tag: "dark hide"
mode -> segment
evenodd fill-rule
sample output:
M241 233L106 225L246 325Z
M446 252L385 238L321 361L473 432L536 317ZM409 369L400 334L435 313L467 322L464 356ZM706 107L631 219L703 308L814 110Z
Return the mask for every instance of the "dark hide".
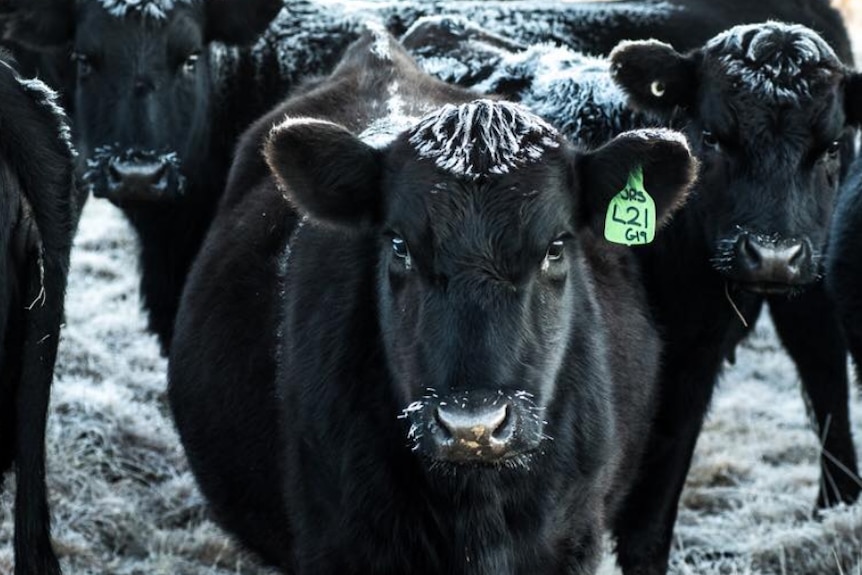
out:
M15 503L15 575L55 575L61 572L51 545L49 516L45 479L45 425L63 310L63 303L73 227L76 220L76 202L73 181L73 162L66 119L55 103L55 96L42 82L21 80L5 61L0 63L0 123L3 127L0 137L0 293L0 474L14 469L17 487Z
M590 573L598 559L605 509L616 504L638 459L640 439L646 431L658 343L645 313L630 252L599 241L590 197L600 203L624 187L626 175L636 163L644 166L647 185L665 215L691 180L692 163L686 148L667 134L633 134L592 155L577 154L556 135L547 158L525 166L513 162L511 174L483 178L488 190L476 197L495 198L498 217L515 218L525 201L542 227L522 235L532 248L505 264L514 275L566 308L552 324L583 322L590 327L569 326L567 336L525 364L557 373L547 384L558 391L531 389L554 440L532 437L543 446L504 464L427 469L427 460L411 452L410 421L397 417L426 391L419 381L410 385L392 351L417 338L427 341L430 365L439 359L488 380L474 388L507 383L485 364L506 349L526 351L516 334L555 332L555 327L511 328L508 343L477 345L474 353L449 354L455 339L436 350L434 327L406 338L392 335L412 324L392 323L393 300L373 287L389 274L375 263L392 251L382 225L438 183L453 192L485 186L436 169L432 160L420 160L403 134L394 144L380 143L374 130L400 100L399 114L412 117L447 102L461 105L474 97L425 77L393 42L389 60L368 49L380 39L358 42L331 77L313 84L254 125L242 139L223 204L189 280L178 317L169 367L169 396L180 435L199 483L222 524L265 558L290 573ZM477 342L503 285L487 279L474 283L467 274L449 280L453 306L462 310ZM553 268L554 287L532 278L548 246L563 229L566 255ZM423 218L402 221L419 271L425 269ZM292 205L330 222L297 224ZM274 178L257 154L265 143ZM513 532L500 521L504 512L519 526ZM480 167L487 152L476 152L469 164ZM423 270L407 293L427 284ZM532 196L548 188L553 205ZM449 377L434 384L441 393L452 387ZM515 256L523 249L508 242L503 252ZM359 142L351 133L362 133L378 147ZM274 358L279 347L281 359L278 378ZM492 298L476 307L471 298ZM660 176L649 166L666 165ZM509 109L485 102L485 109ZM396 121L392 135L405 130ZM385 190L408 193L400 199ZM450 296L429 294L444 303Z
M640 252L650 298L666 341L661 380L661 402L644 469L616 524L619 560L626 574L665 574L678 501L696 442L721 366L757 319L764 302L768 303L780 339L796 363L823 448L818 507L856 500L860 491L856 455L850 431L845 347L832 306L823 289L821 263L840 177L858 118L853 116L852 94L859 80L812 31L777 23L734 28L696 50L683 54L660 42L623 43L611 56L612 73L635 107L683 128L701 161L699 180L691 199L656 243ZM825 37L840 50L846 45L846 34Z
M862 235L859 230L862 225L862 160L857 159L847 179L844 183L836 207L827 254L826 275L827 287L836 307L837 314L842 324L850 352L853 357L857 372L857 383L862 383ZM855 102L862 103L862 93L857 93Z

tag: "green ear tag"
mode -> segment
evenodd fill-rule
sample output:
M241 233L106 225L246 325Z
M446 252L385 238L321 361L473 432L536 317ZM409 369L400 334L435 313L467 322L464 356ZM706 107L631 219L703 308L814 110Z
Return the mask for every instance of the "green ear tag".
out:
M643 168L639 166L630 173L626 187L612 198L608 207L605 223L605 239L611 242L626 245L641 245L650 243L654 240L656 228L656 215L655 202L645 189L643 183Z

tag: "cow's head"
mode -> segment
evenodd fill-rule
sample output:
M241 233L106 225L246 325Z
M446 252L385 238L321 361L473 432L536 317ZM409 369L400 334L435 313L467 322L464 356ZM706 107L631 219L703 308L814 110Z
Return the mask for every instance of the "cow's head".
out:
M852 146L852 127L860 122L859 105L859 79L849 72L819 35L803 26L772 23L736 27L712 39L703 47L684 55L657 41L622 43L611 55L613 75L635 107L660 115L666 122L682 124L701 162L700 181L687 209L693 211L694 234L700 233L711 248L715 268L737 285L761 293L780 293L800 288L820 278L820 263L843 162Z
M554 401L572 403L585 415L573 424L588 442L606 437L608 375L595 354L605 341L585 249L599 240L612 197L625 188L628 175L640 166L657 206L660 222L681 199L695 173L694 162L682 137L672 132L627 132L596 152L579 153L546 123L513 104L481 100L459 106L449 105L429 115L385 148L373 149L339 126L315 120L289 120L275 128L266 149L267 160L291 202L311 219L345 227L372 226L379 238L379 257L375 273L380 327L389 368L414 450L436 461L515 464L543 443L547 424L554 425ZM559 388L558 381L572 375L579 383Z
M5 40L33 49L58 51L61 46L77 68L74 102L77 145L87 165L87 179L95 194L117 202L170 200L182 195L184 175L205 169L201 165L190 165L194 158L204 157L213 129L210 108L217 57L211 47L215 41L233 45L249 43L262 32L282 6L282 0L7 0Z

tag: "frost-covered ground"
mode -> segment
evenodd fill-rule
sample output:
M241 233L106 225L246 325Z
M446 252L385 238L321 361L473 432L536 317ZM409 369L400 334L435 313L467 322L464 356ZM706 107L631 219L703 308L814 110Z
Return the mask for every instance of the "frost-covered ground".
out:
M103 201L91 200L86 207L73 253L66 324L60 349L48 436L48 474L56 547L68 575L193 575L270 574L233 546L210 520L184 459L165 404L165 361L159 357L155 338L146 333L139 309L134 237L119 213ZM817 488L818 441L808 426L797 377L768 322L760 322L753 337L739 350L737 365L727 370L699 445L684 496L675 538L672 573L697 575L732 574L862 575L862 505L839 509L814 520L811 511ZM0 575L12 573L11 533L14 478L7 476L7 492L0 499ZM854 429L862 444L862 400L854 390L853 409Z

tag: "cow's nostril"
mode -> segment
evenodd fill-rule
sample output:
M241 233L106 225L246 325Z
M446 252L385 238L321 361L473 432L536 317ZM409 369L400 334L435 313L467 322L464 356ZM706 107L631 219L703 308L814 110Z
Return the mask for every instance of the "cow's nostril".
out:
M739 238L738 243L738 253L743 262L750 268L758 268L762 263L762 255L760 247L755 242L750 235L746 234Z
M117 168L114 162L110 162L108 166L108 177L110 185L117 185L121 184L123 177L121 173Z
M803 266L809 257L809 252L807 244L804 242L800 242L797 244L790 246L787 250L788 265L792 268L797 269Z
M503 406L503 418L497 427L493 430L491 435L493 439L499 442L506 442L513 436L515 428L515 418L512 412L512 408L507 404Z

